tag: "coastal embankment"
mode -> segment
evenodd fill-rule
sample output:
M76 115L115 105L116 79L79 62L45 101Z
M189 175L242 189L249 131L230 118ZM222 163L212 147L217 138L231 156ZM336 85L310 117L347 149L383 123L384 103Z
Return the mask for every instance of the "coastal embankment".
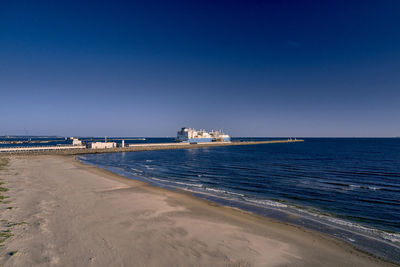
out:
M65 146L59 147L55 146L47 147L43 146L38 148L36 147L21 147L17 148L7 147L0 148L0 155L11 154L25 154L48 155L73 155L84 154L107 153L123 152L144 151L156 150L177 149L200 148L208 147L227 146L252 145L284 143L303 142L305 141L301 139L289 139L287 140L254 141L232 142L221 142L199 143L194 144L184 143L154 143L132 144L128 147L122 147L99 149L89 149L82 146L75 147L73 146Z
M236 209L222 206L194 197L189 194L150 186L144 182L128 179L98 168L86 165L76 161L73 156L43 155L35 156L13 155L8 157L7 165L0 172L0 179L9 190L3 194L7 203L2 202L0 212L1 231L8 234L0 250L0 265L6 266L165 266L394 266L394 265L362 252L342 241L304 228L283 223Z

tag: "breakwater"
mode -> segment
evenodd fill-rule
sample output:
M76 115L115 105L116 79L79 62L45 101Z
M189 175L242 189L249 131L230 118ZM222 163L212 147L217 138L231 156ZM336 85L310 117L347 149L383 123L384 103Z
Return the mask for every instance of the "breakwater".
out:
M100 149L90 149L79 146L79 148L72 148L71 146L67 149L63 149L57 146L42 147L41 146L39 150L38 147L10 148L0 148L0 154L18 154L41 155L51 155L55 154L60 155L69 155L88 154L105 153L126 152L143 151L158 150L177 149L200 148L206 147L229 146L249 145L268 144L285 143L302 142L305 140L299 139L289 139L287 140L280 140L258 141L230 142L223 142L201 143L196 144L180 143L159 143L137 144L132 144L128 147L123 147Z

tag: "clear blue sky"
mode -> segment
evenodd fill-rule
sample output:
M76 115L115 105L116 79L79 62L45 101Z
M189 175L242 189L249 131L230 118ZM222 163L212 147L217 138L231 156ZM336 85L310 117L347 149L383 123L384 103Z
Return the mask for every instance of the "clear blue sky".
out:
M400 136L400 1L294 1L31 1L0 1L0 134L25 134L24 128L32 135L161 136L173 136L181 126L210 129L221 128L235 136Z

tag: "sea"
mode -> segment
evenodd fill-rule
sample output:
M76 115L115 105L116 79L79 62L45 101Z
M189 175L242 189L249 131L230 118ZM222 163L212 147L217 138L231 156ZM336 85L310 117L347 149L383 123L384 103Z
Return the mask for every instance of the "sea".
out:
M111 171L129 178L147 182L152 185L174 190L182 190L204 199L220 204L244 210L317 231L342 239L360 249L382 258L395 262L400 264L400 138L304 138L304 142L198 148L186 149L114 153L102 154L90 154L79 156L79 161ZM136 139L132 138L132 142L150 143L171 142L174 138L150 138ZM233 141L275 140L280 138L233 138Z

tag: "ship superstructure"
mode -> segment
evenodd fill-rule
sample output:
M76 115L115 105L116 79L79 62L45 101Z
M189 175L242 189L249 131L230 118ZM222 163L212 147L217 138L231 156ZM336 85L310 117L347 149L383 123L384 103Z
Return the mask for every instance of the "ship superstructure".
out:
M210 132L211 137L212 135L213 141L222 142L230 142L231 140L230 136L221 131L214 131Z
M214 131L208 132L204 130L200 130L198 131L192 128L187 128L185 127L178 131L176 141L179 142L197 143L218 142L229 142L231 141L230 136L226 134L221 131Z

